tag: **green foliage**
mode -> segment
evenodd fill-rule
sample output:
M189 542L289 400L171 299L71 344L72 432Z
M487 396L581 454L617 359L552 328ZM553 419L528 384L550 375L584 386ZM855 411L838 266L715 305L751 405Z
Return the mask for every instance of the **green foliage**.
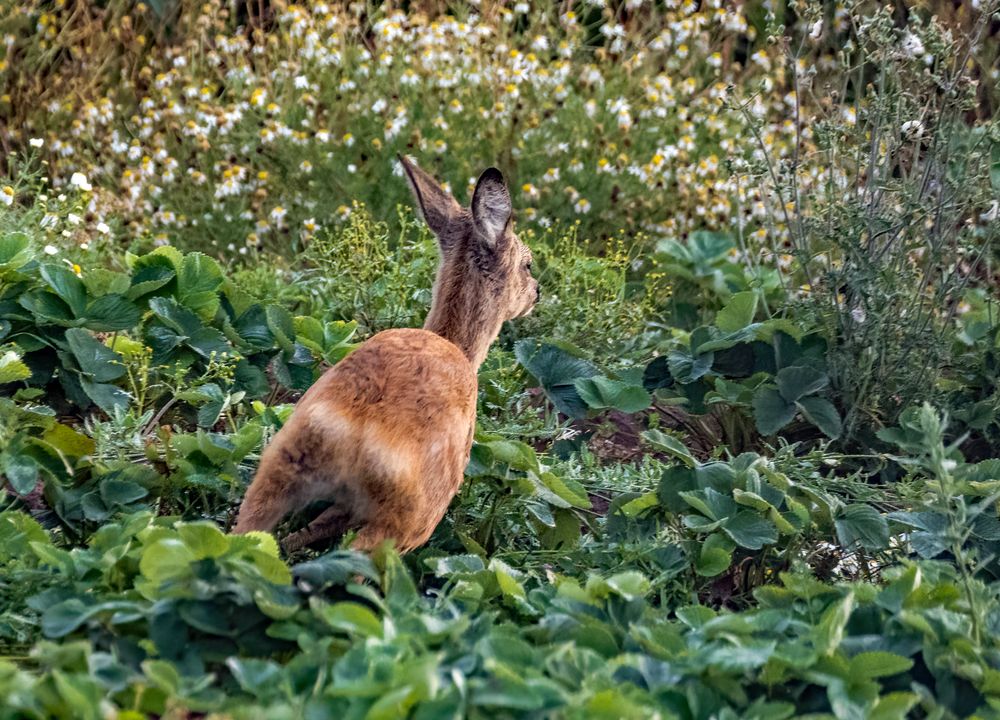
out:
M988 23L997 3L890 13L861 1L827 11L818 4L600 3L454 5L455 18L387 6L126 2L28 3L0 12L0 105L10 111L0 198L0 717L143 718L814 718L997 717L1000 706L1000 418L996 227L1000 164ZM367 556L341 546L282 555L276 540L316 514L310 505L274 533L227 534L264 445L288 420L299 394L353 349L352 338L424 321L440 254L391 158L410 152L465 202L464 181L494 162L510 181L516 231L531 250L542 298L531 314L506 325L479 372L478 423L464 484L428 543L402 558L388 545Z

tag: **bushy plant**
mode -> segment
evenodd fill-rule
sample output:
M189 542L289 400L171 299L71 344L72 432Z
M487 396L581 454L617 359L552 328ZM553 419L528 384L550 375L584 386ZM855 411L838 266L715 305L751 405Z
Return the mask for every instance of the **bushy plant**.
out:
M814 33L786 39L789 72L794 76L795 151L778 157L769 151L759 129L753 131L762 143L749 176L770 186L778 209L770 217L769 230L783 238L800 271L802 302L828 343L829 373L844 413L844 439L873 443L871 425L891 424L910 403L941 398L939 382L953 363L950 336L966 290L996 253L996 162L1000 129L995 112L976 117L979 95L976 64L969 60L987 32L994 7L988 3L965 34L914 12L904 28L899 27L890 9L856 1L837 13L838 22L830 23L817 7L809 11ZM839 48L835 74L802 62L814 53L807 48L812 42ZM750 103L741 107L751 128L758 128ZM807 148L824 162L819 172L806 157ZM812 118L809 127L798 123L808 112Z

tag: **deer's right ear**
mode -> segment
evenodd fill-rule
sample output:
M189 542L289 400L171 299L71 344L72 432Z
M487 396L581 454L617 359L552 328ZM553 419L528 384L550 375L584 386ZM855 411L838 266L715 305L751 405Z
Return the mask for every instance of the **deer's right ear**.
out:
M462 208L454 198L431 176L403 155L398 157L422 215L430 228L444 244L448 241L453 231L454 222L462 215Z

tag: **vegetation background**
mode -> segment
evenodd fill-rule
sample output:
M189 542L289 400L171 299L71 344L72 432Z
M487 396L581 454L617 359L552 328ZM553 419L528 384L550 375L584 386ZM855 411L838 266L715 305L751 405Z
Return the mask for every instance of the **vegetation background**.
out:
M1000 716L1000 446L998 242L1000 195L1000 18L996 1L828 3L696 0L344 3L35 0L0 4L0 706L0 718L498 718L991 718ZM480 372L479 427L464 487L428 546L400 558L389 546L370 558L336 546L283 557L273 536L226 534L263 447L318 375L379 329L422 324L437 260L433 240L412 209L395 154L412 155L462 199L483 167L498 164L512 184L520 236L533 248L543 299L532 316L507 327ZM280 530L308 521L312 507Z

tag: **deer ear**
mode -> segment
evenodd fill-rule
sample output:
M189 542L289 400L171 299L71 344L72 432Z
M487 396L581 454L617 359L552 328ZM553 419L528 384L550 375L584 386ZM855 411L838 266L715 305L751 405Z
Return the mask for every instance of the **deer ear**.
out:
M399 159L421 213L429 227L443 243L453 234L454 221L462 215L462 208L453 197L429 174L420 168L405 156L399 155Z
M503 239L507 225L511 219L512 209L511 197L502 173L496 168L492 167L484 171L477 182L473 195L471 207L474 224L478 234L486 245L494 247Z

